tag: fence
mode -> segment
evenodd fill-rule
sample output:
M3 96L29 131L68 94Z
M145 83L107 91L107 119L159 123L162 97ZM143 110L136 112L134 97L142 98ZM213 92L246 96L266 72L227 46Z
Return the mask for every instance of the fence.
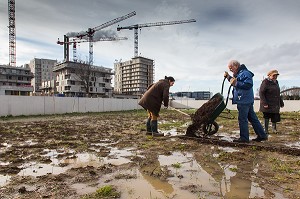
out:
M207 100L200 100L184 99L180 99L178 100L172 100L171 102L171 106L175 108L193 108L197 109L201 107ZM282 112L292 112L294 111L299 112L300 110L300 100L284 100L284 107L279 110ZM237 107L231 103L231 100L229 100L227 106L228 109L233 110L237 110ZM259 100L255 100L254 103L254 109L257 113L259 110L259 106L260 102Z
M26 115L35 115L56 114L60 114L78 112L84 113L85 112L97 112L118 111L139 109L143 108L138 105L137 99L127 99L105 98L89 98L69 97L35 96L18 96L4 95L0 95L0 116L6 116L13 115L11 116Z
M0 116L6 116L13 115L11 116L26 115L36 115L59 114L78 112L84 113L87 112L98 112L119 111L139 109L142 109L142 107L138 105L138 99L128 99L106 98L87 98L69 97L35 96L22 96L0 95ZM203 105L208 100L200 100L182 99L180 100L172 100L170 105L175 108L193 108L197 109ZM284 100L285 106L280 110L284 112L300 111L300 100ZM236 105L232 105L230 100L227 105L227 109L236 110ZM259 100L255 100L254 107L255 111L259 111Z

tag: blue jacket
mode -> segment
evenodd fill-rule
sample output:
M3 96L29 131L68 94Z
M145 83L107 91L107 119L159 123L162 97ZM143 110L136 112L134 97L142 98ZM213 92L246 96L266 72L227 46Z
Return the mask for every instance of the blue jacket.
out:
M235 78L237 78L237 82L233 89L232 94L233 94L232 103L235 104L245 104L254 103L253 81L253 78L254 74L250 71L248 70L244 64L242 64L239 68L239 70L237 74L236 73Z

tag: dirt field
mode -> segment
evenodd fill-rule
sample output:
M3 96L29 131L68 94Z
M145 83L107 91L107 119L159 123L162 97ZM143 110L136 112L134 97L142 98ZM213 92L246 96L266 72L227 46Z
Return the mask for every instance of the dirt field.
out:
M174 110L163 110L160 115L159 129L165 133L165 137L154 137L145 135L145 128L146 112L142 110L134 111L102 113L76 114L49 116L21 117L1 118L0 123L0 198L5 199L17 198L28 199L44 198L71 199L116 198L172 198L176 199L189 198L281 198L300 198L300 147L299 112L282 114L282 120L278 125L278 132L270 134L268 142L241 144L232 143L232 139L238 136L238 125L235 112L225 115L229 118L223 118L223 114L215 120L220 127L216 134L208 138L195 138L184 136L187 128L191 122L191 118ZM191 115L196 110L184 110ZM256 138L251 127L251 138Z

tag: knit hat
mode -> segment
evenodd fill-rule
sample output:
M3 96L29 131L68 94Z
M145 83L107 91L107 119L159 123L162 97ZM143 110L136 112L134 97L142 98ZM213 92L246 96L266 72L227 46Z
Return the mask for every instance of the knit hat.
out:
M279 74L277 70L273 70L269 71L267 75L270 76L275 75L279 75Z

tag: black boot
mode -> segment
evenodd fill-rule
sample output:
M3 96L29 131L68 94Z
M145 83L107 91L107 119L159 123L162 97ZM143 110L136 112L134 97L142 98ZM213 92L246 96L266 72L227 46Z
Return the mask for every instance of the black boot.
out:
M151 128L151 124L150 121L151 123L151 118L148 118L146 124L146 128L147 132L152 132Z
M276 123L273 122L272 125L272 131L273 133L277 133L277 130Z
M268 129L269 123L269 119L265 118L264 121L265 133L268 134L269 134Z
M153 120L151 121L151 125L152 135L155 136L164 136L164 134L163 133L159 133L158 130L158 121L157 120Z

